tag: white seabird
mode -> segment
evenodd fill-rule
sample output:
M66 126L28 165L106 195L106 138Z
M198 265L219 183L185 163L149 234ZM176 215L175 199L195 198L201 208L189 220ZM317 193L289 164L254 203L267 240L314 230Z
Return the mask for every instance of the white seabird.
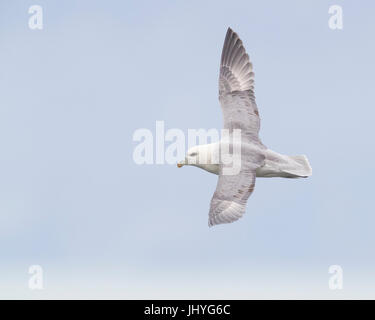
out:
M177 163L178 167L185 165L194 165L219 176L216 190L211 201L209 215L209 226L236 221L244 214L247 200L254 189L256 177L273 177L298 178L311 176L312 172L308 159L304 155L292 156L283 155L273 151L264 146L259 138L260 120L254 94L254 75L252 65L241 41L237 34L228 28L222 52L219 81L219 97L224 119L224 129L229 130L229 146L228 153L235 148L236 142L234 137L236 129L240 129L240 153L241 165L239 171L235 174L224 174L224 170L229 166L226 162L219 160L212 155L223 149L223 139L217 143L195 146L189 149L184 160ZM204 162L198 160L205 158Z

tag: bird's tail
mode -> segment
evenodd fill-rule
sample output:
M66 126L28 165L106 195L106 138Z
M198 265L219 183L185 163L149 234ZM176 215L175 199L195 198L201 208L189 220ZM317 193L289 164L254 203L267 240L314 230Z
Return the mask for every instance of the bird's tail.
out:
M283 171L287 173L292 175L294 177L307 177L312 175L312 169L306 156L304 155L297 155L295 156L288 156L294 163L295 161L295 166L292 167L294 168L289 168Z

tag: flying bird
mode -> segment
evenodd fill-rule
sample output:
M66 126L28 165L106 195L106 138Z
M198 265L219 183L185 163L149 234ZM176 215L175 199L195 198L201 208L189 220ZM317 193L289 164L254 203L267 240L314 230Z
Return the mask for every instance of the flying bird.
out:
M247 201L254 189L256 177L306 178L313 173L306 155L289 156L278 153L267 148L261 141L259 137L260 121L259 114L254 95L254 75L253 68L242 42L238 36L232 29L228 28L222 51L219 78L219 98L224 120L224 127L228 132L228 137L215 143L195 146L189 149L183 161L178 162L176 166L192 165L218 175L217 187L210 204L208 226L233 222L242 217L245 212ZM222 160L227 156L233 156L236 146L239 151L240 168L231 173L235 158L232 157L232 163Z

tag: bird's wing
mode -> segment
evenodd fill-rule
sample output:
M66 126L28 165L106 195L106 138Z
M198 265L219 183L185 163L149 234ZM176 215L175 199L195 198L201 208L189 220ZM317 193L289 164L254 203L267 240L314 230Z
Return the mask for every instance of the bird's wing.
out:
M247 200L254 189L256 177L256 169L264 162L264 155L261 153L256 153L251 150L247 153L243 153L241 164L241 169L239 173L235 175L223 175L223 164L221 168L215 193L212 198L210 206L209 219L209 226L225 223L230 223L239 219L244 214Z
M229 28L227 32L223 48L221 60L219 83L219 98L221 105L224 118L224 128L229 130L230 135L236 128L241 130L241 168L238 174L234 175L227 175L223 174L226 164L221 164L217 187L211 202L209 216L209 226L224 223L229 223L237 220L244 214L247 200L254 189L256 176L256 169L264 163L264 155L261 151L264 147L259 138L258 134L260 127L260 120L254 94L254 74L252 70L252 65L242 43L237 34Z
M222 52L219 81L219 99L221 104L224 120L224 128L229 130L229 134L235 129L241 129L241 137L243 142L251 142L263 146L258 135L260 127L260 120L257 106L255 101L254 90L254 77L253 68L242 42L235 32L228 28Z

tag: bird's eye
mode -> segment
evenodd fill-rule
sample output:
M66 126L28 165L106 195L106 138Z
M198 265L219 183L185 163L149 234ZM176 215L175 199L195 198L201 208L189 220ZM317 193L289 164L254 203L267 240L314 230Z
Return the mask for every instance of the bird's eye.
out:
M196 156L197 154L198 153L194 152L189 155L191 156Z

